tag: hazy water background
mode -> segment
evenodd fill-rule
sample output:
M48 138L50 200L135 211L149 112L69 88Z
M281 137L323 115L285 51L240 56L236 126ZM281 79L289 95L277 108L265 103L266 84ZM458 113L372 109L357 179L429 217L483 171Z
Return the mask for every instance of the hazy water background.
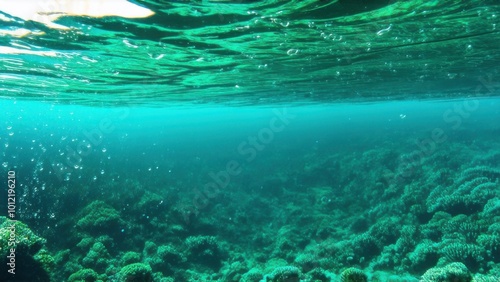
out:
M179 192L188 194L213 180L208 174L225 170L228 161L236 160L242 167L242 174L231 178L231 184L245 182L248 176L257 183L267 176L268 170L275 171L294 162L302 163L304 156L313 152L323 154L362 152L380 148L395 152L394 159L413 152L422 152L426 157L457 142L473 143L483 140L499 141L500 100L493 98L446 100L377 102L373 103L328 103L304 105L277 104L265 106L232 106L214 104L195 106L174 105L167 107L95 107L84 105L51 104L46 102L2 100L4 130L0 136L1 143L2 169L16 168L21 185L32 195L19 201L53 209L55 204L50 194L58 191L59 187L75 185L91 190L111 181L130 178L146 186L181 185ZM418 146L424 140L432 140L432 131L441 129L447 140L442 144L436 144L430 153L428 145ZM280 127L279 131L269 131L272 120ZM28 219L33 217L33 211L25 206ZM37 193L45 193L46 197L37 197ZM43 190L49 185L51 193ZM287 122L281 122L280 117L284 117ZM253 138L258 145L249 142ZM45 215L36 213L36 217Z

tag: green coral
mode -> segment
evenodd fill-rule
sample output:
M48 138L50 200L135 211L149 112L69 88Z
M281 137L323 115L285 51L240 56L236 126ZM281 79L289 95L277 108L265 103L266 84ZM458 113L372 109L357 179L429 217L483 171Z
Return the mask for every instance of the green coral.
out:
M136 263L141 261L141 254L136 252L126 252L122 257L120 261L120 264L124 266L129 264Z
M481 211L489 200L497 196L498 184L500 177L500 171L484 166L469 168L463 171L453 185L440 185L431 192L427 200L428 211L433 212L441 210L445 211L451 214L472 214Z
M369 281L367 276L364 272L359 269L355 268L347 268L341 273L340 278L340 282L365 282Z
M78 271L70 275L69 279L67 280L70 282L92 282L97 281L98 277L98 274L92 269L85 268L85 269L78 270Z
M472 282L472 275L464 264L459 262L455 262L442 267L438 267L430 269L422 276L421 282Z
M478 245L482 247L483 249L487 250L486 255L493 261L497 263L500 262L500 234L496 233L498 234L489 235L491 234L485 234L479 235L477 241Z
M143 251L144 256L151 256L156 254L158 246L153 242L149 241L146 241L145 244Z
M307 272L311 270L316 267L318 263L317 260L314 255L310 254L306 253L308 254L301 254L296 257L293 263L300 267L305 272Z
M46 240L37 235L24 223L20 221L10 220L5 217L0 217L0 263L6 267L0 274L0 281L12 281L11 273L7 272L8 269L14 269L16 281L50 281L51 268L54 266L54 260L47 250L43 249ZM15 264L15 267L9 266L9 262Z
M275 269L279 267L286 266L288 265L286 260L279 258L273 258L269 260L268 260L265 265L264 273L269 273L273 271Z
M70 249L65 249L56 253L54 257L55 264L63 264L68 261L70 257L71 251Z
M11 234L11 230L15 230L15 248L17 253L23 253L27 255L34 255L43 247L46 242L46 240L38 236L30 230L28 226L20 221L13 221L9 220L4 217L0 217L0 238L1 246L0 253L1 257L7 256L7 253L11 246L7 244L14 241L9 241Z
M98 234L105 233L109 234L109 231L113 231L113 229L116 233L119 228L120 220L120 216L119 212L112 207L102 201L94 201L83 209L80 214L81 216L76 225L80 229L93 234Z
M185 243L188 251L189 257L192 260L205 265L213 269L217 269L221 267L222 263L223 256L223 252L222 248L220 244L214 236L191 236L187 238Z
M419 244L417 245L413 252L411 252L407 255L410 264L410 268L417 273L421 273L430 268L435 266L439 259L438 248L438 244L433 242L430 240L424 240Z
M157 255L166 263L173 265L179 264L179 263L184 261L185 259L182 255L174 246L170 245L163 245L157 248Z
M222 281L241 281L242 279L243 273L244 275L247 270L247 268L245 264L239 261L235 261L227 264L218 272L223 273Z
M483 211L480 213L485 217L487 217L500 216L500 200L497 196L496 198L490 199L486 204L484 207Z
M163 245L156 248L156 254L147 257L145 261L151 266L154 271L159 271L166 275L172 274L172 269L176 266L185 261L185 258L181 252L177 250L174 246L170 245Z
M293 266L283 266L277 268L273 271L269 277L271 282L299 282L300 280L300 271L297 267Z
M118 277L120 282L149 282L153 281L153 275L152 270L150 266L142 263L134 263L123 267L118 273Z
M263 277L263 275L261 271L257 268L253 268L249 270L249 271L242 275L241 282L260 282Z
M500 277L496 276L489 276L481 274L475 274L473 280L471 281L476 282L496 282L500 281Z
M319 282L330 282L331 280L327 275L325 270L321 268L314 268L314 269L308 272L307 275L309 277L310 281Z
M61 263L58 263L58 266L61 265L62 272L60 273L58 273L58 280L65 280L66 277L70 276L75 273L82 269L82 266L78 263L74 261L65 261Z
M106 268L108 264L108 261L110 257L109 253L104 245L100 242L96 242L92 247L87 254L82 260L82 265L86 267L95 269L96 271L103 272Z
M159 205L164 199L163 197L155 193L149 191L145 191L137 205L137 209L148 215L153 213L157 210Z
M475 271L480 269L481 264L483 261L485 251L479 246L474 244L468 244L455 242L441 248L441 252L445 257L448 262L462 262Z
M202 252L208 249L212 250L216 250L219 248L219 244L217 240L214 236L191 236L186 239L186 244L191 253L195 253Z
M80 241L76 246L84 250L88 249L89 248L93 245L94 241L94 238L90 237L85 237L80 240Z
M349 244L351 245L354 256L353 257L354 261L361 263L370 260L380 254L381 250L382 252L381 245L382 245L379 240L379 237L374 236L368 233L363 233L353 238L353 239Z
M35 261L39 262L45 270L52 271L54 268L55 264L55 260L53 256L45 249L41 249L34 257Z

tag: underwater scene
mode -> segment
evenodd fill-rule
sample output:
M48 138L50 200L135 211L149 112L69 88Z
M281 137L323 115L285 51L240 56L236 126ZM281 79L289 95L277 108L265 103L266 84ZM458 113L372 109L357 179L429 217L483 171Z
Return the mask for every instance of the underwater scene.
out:
M0 2L0 281L169 282L175 281L268 282L500 282L500 4L499 0L287 0L7 0Z

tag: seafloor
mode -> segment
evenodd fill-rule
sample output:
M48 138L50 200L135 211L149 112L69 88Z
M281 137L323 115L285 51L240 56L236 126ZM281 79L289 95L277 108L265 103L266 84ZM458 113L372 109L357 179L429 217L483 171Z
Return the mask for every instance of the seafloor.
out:
M500 146L498 130L479 134L459 130L444 143L416 145L413 140L403 138L382 141L364 140L360 146L319 146L302 150L281 148L253 161L223 189L200 191L209 197L204 198L190 187L203 184L194 173L190 178L140 179L132 173L118 177L111 173L107 179L90 186L72 182L46 197L38 217L25 215L24 223L17 222L17 281L374 281L500 281ZM204 174L212 169L202 163L180 162L171 166ZM10 223L4 218L1 227L2 259L6 260L8 228ZM9 281L6 272L1 272L0 281Z

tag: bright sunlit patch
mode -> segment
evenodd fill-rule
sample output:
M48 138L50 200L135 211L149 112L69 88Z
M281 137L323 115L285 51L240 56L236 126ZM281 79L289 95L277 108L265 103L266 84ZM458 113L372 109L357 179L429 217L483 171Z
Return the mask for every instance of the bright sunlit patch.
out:
M45 33L41 32L33 32L27 29L21 28L20 29L10 30L0 30L0 36L7 36L18 37L23 37L27 35L32 34L41 35Z
M0 74L0 80L22 80L22 78L15 76L10 75Z
M128 18L142 18L150 16L155 13L150 10L124 0L81 0L77 1L59 0L32 0L28 5L23 1L17 1L9 0L0 2L0 10L14 17L39 22L49 27L59 29L68 29L68 27L53 22L63 16L82 16L97 17L114 16Z
M0 46L0 54L28 54L33 55L46 56L53 57L57 56L57 53L53 51L36 51L20 49L10 47Z

